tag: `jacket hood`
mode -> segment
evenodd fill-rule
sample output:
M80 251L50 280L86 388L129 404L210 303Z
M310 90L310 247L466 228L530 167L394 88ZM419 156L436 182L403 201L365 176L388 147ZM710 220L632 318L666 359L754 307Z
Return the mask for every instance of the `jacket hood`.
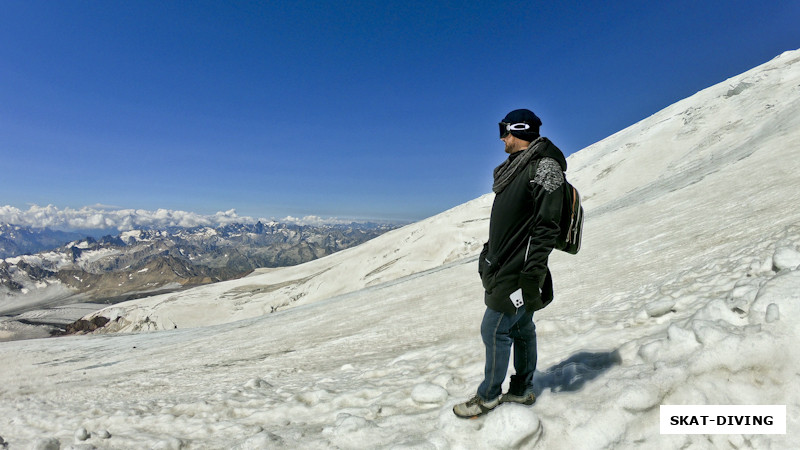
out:
M546 137L543 137L535 141L530 145L534 146L538 144L536 143L544 140L546 145L540 146L536 154L542 157L548 157L553 159L557 161L561 167L563 172L567 172L567 163L566 159L561 150L557 147Z

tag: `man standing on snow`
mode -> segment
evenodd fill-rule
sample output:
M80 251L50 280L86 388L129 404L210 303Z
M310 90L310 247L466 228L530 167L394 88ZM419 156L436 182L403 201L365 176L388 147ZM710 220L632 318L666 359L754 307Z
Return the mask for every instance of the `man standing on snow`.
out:
M553 299L552 282L548 268L548 257L555 245L558 235L565 181L566 159L560 150L546 138L539 135L541 121L531 110L519 109L511 112L500 122L500 137L504 142L509 158L495 169L493 190L496 194L490 217L489 238L479 258L479 271L485 290L485 303L487 307L481 326L481 334L486 350L485 376L475 396L467 402L456 405L452 411L461 418L472 418L485 414L503 402L511 402L529 405L534 403L533 377L537 361L536 337L533 313L547 305ZM515 374L512 375L508 392L501 396L513 343Z

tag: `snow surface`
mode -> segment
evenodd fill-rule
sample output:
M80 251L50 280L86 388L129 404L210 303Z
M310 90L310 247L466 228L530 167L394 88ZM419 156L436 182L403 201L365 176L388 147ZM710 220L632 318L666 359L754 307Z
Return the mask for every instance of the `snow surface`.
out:
M246 278L116 305L99 313L115 320L111 330L157 332L104 334L0 343L0 434L14 449L58 444L64 448L376 448L453 449L494 448L592 449L597 448L793 448L800 425L800 358L796 320L800 312L800 51L794 51L703 91L569 157L569 178L581 191L587 208L583 248L578 256L555 253L550 257L557 299L536 316L540 359L535 381L538 398L535 406L503 405L479 420L460 420L451 413L452 406L472 396L482 377L484 348L478 331L484 308L475 259L487 234L490 194L426 220L389 232L367 243L300 266L263 270ZM659 408L661 404L787 405L787 435L659 435Z
M63 327L74 322L84 316L96 311L101 305L90 303L71 303L73 304L50 307L43 309L36 309L11 317L0 317L0 342L14 340L43 338L51 336L51 332L58 331L57 325L63 329Z

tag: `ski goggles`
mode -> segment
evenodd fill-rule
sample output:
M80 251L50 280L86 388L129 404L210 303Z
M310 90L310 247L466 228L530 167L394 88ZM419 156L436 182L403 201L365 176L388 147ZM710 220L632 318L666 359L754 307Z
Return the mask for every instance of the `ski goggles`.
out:
M530 124L524 123L515 123L513 124L504 122L500 122L499 127L500 139L504 138L512 131L523 131L527 130L531 128Z

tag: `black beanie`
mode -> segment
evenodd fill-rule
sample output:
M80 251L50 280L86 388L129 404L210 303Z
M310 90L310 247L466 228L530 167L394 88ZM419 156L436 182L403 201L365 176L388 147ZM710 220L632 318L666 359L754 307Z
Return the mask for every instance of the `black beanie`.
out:
M525 123L531 126L528 130L510 130L510 134L520 139L531 142L538 138L540 136L539 131L542 121L531 111L527 109L517 109L507 114L501 122L512 124L519 123Z

